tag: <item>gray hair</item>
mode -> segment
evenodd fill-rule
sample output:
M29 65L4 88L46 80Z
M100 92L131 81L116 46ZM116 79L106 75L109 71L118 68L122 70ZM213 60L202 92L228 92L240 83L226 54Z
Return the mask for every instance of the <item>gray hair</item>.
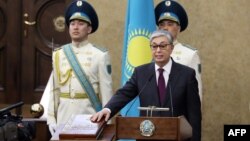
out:
M173 38L170 32L163 30L157 30L153 32L150 37L150 44L154 38L158 37L163 36L167 38L170 44L173 44Z

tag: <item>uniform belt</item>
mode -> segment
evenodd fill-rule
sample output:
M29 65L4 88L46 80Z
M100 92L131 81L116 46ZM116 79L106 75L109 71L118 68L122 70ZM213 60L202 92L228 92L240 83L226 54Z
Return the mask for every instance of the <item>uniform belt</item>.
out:
M75 93L75 96L73 97L71 97L69 93L61 93L60 96L62 98L69 98L82 99L88 98L88 95L85 93ZM97 93L97 95L98 95L98 94Z

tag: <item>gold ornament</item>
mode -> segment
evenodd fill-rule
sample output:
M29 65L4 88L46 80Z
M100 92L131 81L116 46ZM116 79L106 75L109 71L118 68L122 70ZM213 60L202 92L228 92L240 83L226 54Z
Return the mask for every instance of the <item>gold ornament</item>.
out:
M32 105L31 106L30 112L31 114L34 118L38 118L42 116L44 112L44 108L40 103L36 103Z

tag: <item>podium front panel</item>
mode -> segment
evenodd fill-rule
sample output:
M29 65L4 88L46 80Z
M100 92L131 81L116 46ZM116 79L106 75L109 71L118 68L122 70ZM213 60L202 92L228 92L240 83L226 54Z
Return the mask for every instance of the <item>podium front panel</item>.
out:
M165 140L178 140L179 126L178 118L174 118L168 117L169 118L163 117L116 117L116 139L146 139ZM145 120L149 120L153 123L155 127L155 131L154 131L152 136L146 137L142 135L140 129L140 124Z

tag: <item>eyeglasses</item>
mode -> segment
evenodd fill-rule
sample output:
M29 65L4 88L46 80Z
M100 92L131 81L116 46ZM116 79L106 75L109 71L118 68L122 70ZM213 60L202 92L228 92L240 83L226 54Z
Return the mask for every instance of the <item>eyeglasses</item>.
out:
M169 45L173 45L171 44L162 44L156 45L158 44L153 44L149 46L154 50L157 50L159 46L160 50L165 50Z

